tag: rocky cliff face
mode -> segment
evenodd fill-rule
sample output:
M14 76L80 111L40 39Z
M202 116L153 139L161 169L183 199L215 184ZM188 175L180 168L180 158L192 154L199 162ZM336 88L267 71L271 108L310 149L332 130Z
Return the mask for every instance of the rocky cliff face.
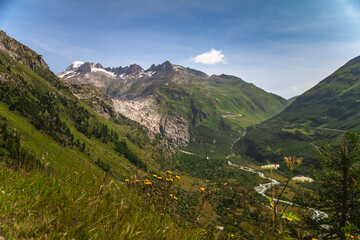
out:
M9 56L13 58L21 64L23 64L33 69L40 68L45 68L45 69L50 71L49 67L48 66L43 59L41 55L39 55L35 52L29 48L23 45L10 37L6 35L6 33L0 30L0 51L1 51L8 54Z
M189 141L189 137L188 124L186 119L182 116L178 115L171 117L165 117L159 114L159 110L155 99L152 95L144 98L138 97L140 98L129 100L113 99L114 105L117 112L145 126L150 130L155 133L161 134L165 136L168 141L176 145L186 145Z

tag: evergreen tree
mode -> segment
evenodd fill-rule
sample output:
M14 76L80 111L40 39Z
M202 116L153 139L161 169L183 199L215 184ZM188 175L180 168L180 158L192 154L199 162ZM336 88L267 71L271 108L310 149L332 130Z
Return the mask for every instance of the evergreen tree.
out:
M317 177L319 181L319 201L323 206L324 211L330 216L324 220L329 227L321 229L326 232L328 239L346 239L345 234L350 232L347 230L351 225L352 231L360 231L360 216L359 209L360 205L359 201L360 197L360 191L356 189L360 186L356 186L356 179L359 179L360 173L360 142L359 137L356 133L347 131L336 146L324 146L319 149L320 156L322 161L322 169L320 173Z

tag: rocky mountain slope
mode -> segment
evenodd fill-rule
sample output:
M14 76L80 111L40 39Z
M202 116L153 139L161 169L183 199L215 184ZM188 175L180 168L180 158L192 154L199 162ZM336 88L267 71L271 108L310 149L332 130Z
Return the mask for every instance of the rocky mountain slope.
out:
M314 146L328 142L335 142L337 138L347 130L360 131L360 103L359 99L360 93L360 57L356 57L347 63L321 82L300 96L281 113L249 130L247 135L239 142L235 145L239 153L245 154L256 159L268 159L279 160L283 154L295 154L305 156L305 162L317 164L316 160L316 152Z
M178 146L187 147L195 146L204 149L207 155L225 147L228 151L231 142L239 136L246 127L274 116L287 106L288 101L278 96L266 92L261 89L234 76L224 75L218 76L214 75L210 76L200 71L173 64L167 61L158 65L152 65L147 71L135 64L125 67L105 68L100 64L76 61L63 72L56 74L61 78L73 83L91 84L107 93L112 99L115 111L145 126L152 131L163 135L172 143Z

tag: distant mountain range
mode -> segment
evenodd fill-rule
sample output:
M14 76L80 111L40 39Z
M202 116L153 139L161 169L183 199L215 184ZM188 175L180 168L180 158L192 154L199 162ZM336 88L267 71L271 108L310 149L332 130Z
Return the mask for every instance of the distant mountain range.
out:
M234 76L226 75L215 75L209 76L205 73L194 69L172 64L168 61L158 65L152 65L147 71L135 64L125 67L105 68L100 64L76 61L62 72L56 75L72 83L90 84L102 90L112 98L115 111L145 126L152 131L163 135L172 143L178 146L187 147L195 151L202 149L203 154L208 154L230 152L231 143L249 126L267 119L277 114L285 108L289 102L281 97L263 90Z
M360 57L356 57L347 63L321 82L301 95L283 111L276 116L250 129L244 138L239 141L235 146L239 154L243 154L259 161L270 160L275 161L279 161L283 155L296 155L300 157L304 156L307 163L318 164L315 148L319 144L337 141L338 138L345 130L360 131Z

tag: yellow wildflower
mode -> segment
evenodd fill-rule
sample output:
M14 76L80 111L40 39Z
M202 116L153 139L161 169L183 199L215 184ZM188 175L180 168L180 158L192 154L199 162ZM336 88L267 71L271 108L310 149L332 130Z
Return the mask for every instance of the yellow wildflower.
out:
M178 198L174 196L174 199L177 200L178 200Z
M286 220L291 221L293 221L293 219L289 217L286 217Z
M166 173L171 174L173 173L170 171L166 171Z
M232 238L236 236L233 234L230 235Z
M180 180L180 176L176 175L176 177L179 181Z
M156 178L157 178L157 175L154 174L153 177Z
M140 181L136 179L135 182L139 182Z
M206 189L202 187L200 188L201 192L204 192L205 190Z
M146 181L145 184L147 185L151 185L153 184L149 181Z
M170 194L170 197L173 197L173 194Z
M161 180L163 178L161 177L157 177L158 180Z
M129 182L129 179L125 179L125 182Z

